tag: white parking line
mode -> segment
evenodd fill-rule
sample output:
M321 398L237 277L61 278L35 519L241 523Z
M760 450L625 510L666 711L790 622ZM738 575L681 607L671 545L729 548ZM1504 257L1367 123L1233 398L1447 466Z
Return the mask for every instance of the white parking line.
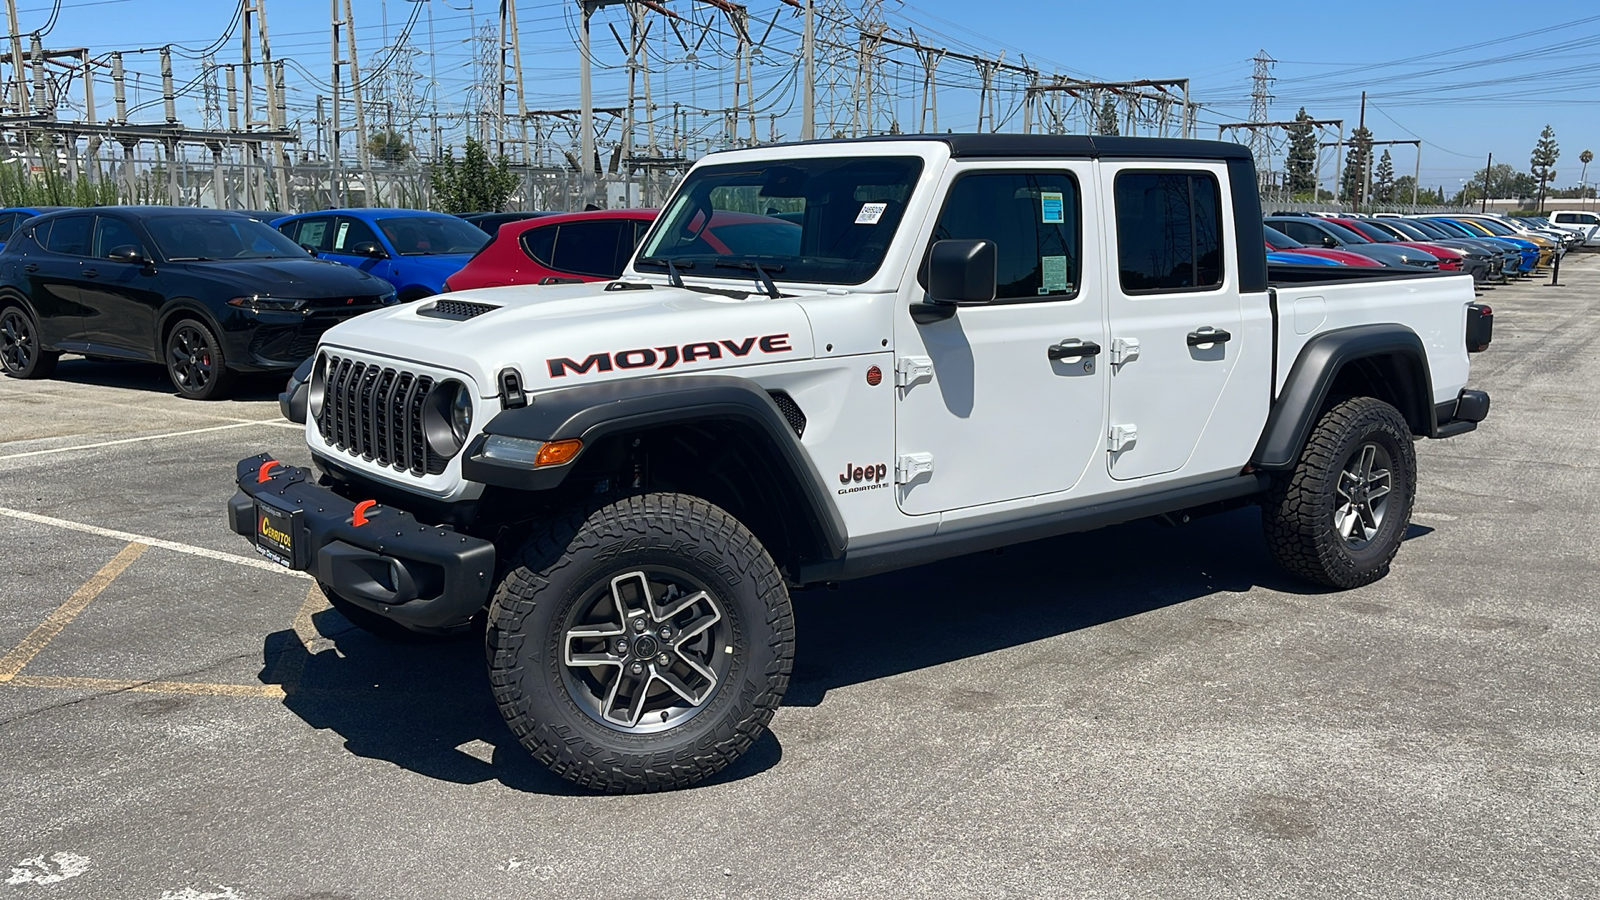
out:
M223 425L166 433L86 444L1 455L0 460L5 460L92 449L181 436L259 425L268 425L277 424L279 420L252 420ZM303 426L293 426L299 428Z
M229 553L177 542L16 510L0 507L0 515L12 518L69 530L73 530L127 542L135 542L154 547L272 572L296 578L307 579L311 577L305 573L288 569L261 558Z

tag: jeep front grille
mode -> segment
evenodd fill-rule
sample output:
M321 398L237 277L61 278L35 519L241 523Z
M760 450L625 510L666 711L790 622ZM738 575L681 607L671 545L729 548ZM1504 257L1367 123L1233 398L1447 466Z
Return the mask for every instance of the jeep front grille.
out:
M417 476L441 474L449 459L432 451L426 439L423 421L424 401L435 382L431 377L325 353L322 373L325 383L321 410L316 422L322 438L330 446L351 455Z

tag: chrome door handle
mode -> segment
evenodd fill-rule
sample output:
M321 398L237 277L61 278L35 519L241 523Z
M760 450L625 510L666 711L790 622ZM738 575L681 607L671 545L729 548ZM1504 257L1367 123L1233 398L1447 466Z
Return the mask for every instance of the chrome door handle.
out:
M1082 341L1078 339L1069 339L1048 348L1048 358L1053 361L1072 358L1094 357L1101 352L1100 344L1090 341Z
M1205 345L1227 343L1231 338L1231 333L1225 330L1217 329L1208 326L1191 332L1187 336L1187 346L1192 347Z

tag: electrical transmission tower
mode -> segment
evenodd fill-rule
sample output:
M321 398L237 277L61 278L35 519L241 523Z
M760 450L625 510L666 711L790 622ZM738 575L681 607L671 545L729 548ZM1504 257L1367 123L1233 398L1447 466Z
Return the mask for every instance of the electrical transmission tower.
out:
M852 136L855 113L854 83L857 73L856 58L859 51L859 27L856 13L850 0L813 0L816 88L815 101L817 138L834 138Z
M1248 120L1251 124L1260 125L1268 122L1270 102L1273 98L1270 85L1277 79L1271 74L1276 62L1263 48L1253 60L1255 65L1252 80L1251 107ZM1250 130L1249 145L1258 170L1258 176L1270 170L1271 134L1267 129L1258 127Z

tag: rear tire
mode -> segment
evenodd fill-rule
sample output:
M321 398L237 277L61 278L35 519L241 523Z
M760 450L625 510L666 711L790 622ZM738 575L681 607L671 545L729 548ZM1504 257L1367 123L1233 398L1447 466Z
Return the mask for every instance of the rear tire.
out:
M45 350L39 343L37 327L29 313L19 305L0 306L0 369L8 376L21 379L43 379L53 374L61 354L56 351Z
M716 773L750 748L771 719L787 687L793 659L794 627L787 589L773 561L755 537L727 512L695 496L653 492L598 507L577 507L551 520L525 544L491 600L487 638L491 685L502 714L525 748L563 778L588 788L613 793L633 793L685 787Z
M1263 525L1269 547L1277 561L1291 574L1335 588L1350 589L1384 578L1409 526L1416 485L1416 459L1410 427L1395 407L1371 397L1355 397L1333 405L1317 422L1293 471L1275 478L1263 508Z
M222 344L210 327L197 319L185 318L174 324L167 338L165 359L169 377L182 398L198 400L216 400L225 398L231 389L234 373L228 370Z

